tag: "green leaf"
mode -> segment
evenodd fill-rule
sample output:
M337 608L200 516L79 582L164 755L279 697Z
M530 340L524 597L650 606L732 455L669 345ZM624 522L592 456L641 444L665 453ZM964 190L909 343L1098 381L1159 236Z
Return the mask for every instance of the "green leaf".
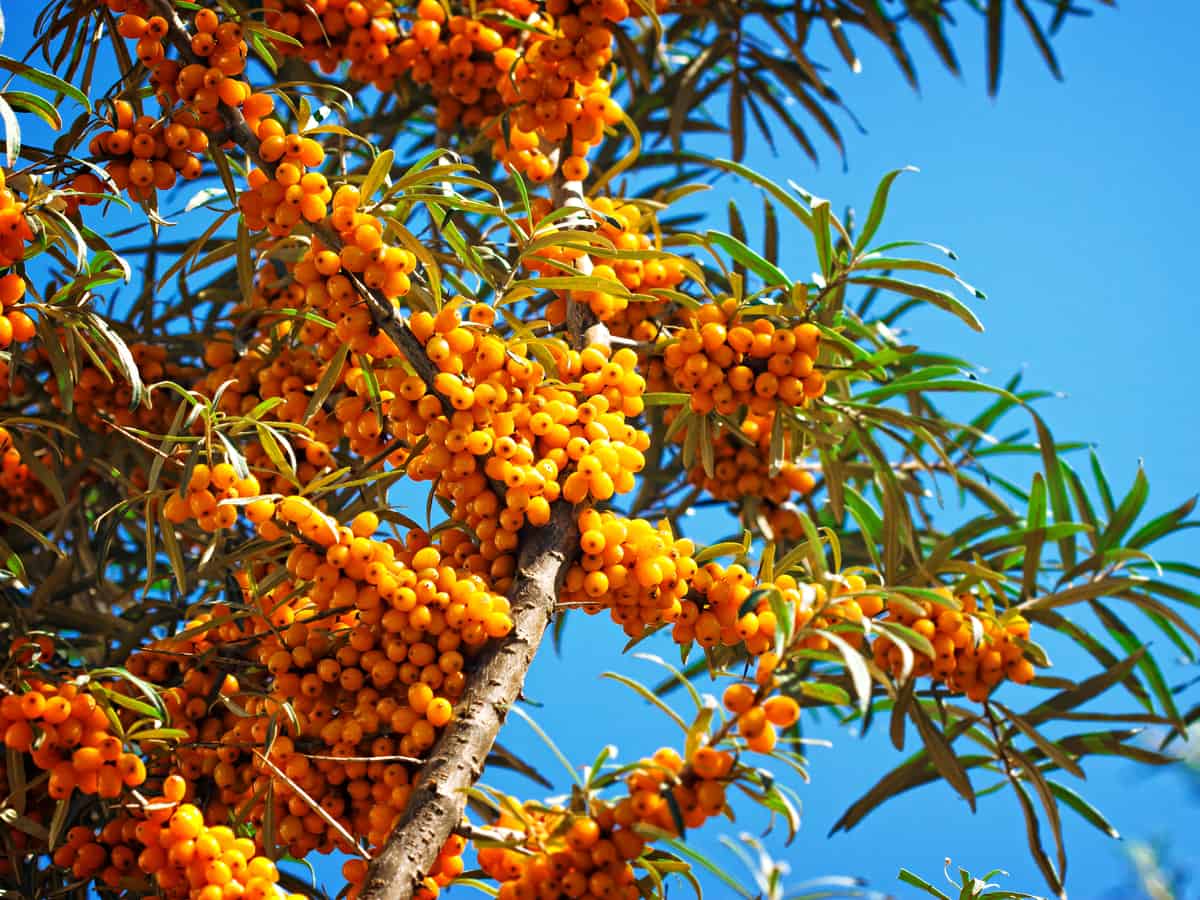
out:
M683 730L685 734L689 731L689 727L682 717L673 710L650 689L632 678L611 671L602 673L601 677L608 678L626 686L663 712Z
M1104 692L1113 685L1125 679L1145 654L1146 650L1143 646L1115 666L1058 693L1025 714L1025 721L1035 725L1055 717L1056 713L1075 709Z
M904 883L918 888L930 895L943 900L952 900L949 896L936 888L931 884L910 871L902 868L898 875L899 880Z
M1198 496L1195 495L1175 509L1155 518L1140 529L1125 542L1127 546L1137 548L1144 547L1167 535L1187 527L1195 527L1196 523L1188 523L1184 522L1196 507Z
M997 702L992 701L993 705L1002 712L1006 719L1034 743L1041 750L1043 754L1060 768L1081 779L1086 779L1086 774L1072 756L1058 746L1049 738L1041 734L1034 726L1012 711Z
M581 789L585 788L581 776L567 758L541 727L518 705L514 704L509 710L520 716L534 731L538 735L569 774L573 782Z
M1097 809L1076 792L1062 784L1047 780L1048 786L1056 798L1078 814L1086 821L1113 839L1120 839L1120 834Z
M726 252L732 259L757 275L764 283L765 287L784 286L790 285L791 281L781 269L769 262L736 238L723 232L710 230L706 234L706 238L710 243Z
M52 74L45 72L6 56L0 56L0 67L19 75L26 80L62 95L69 96L90 112L91 107L85 94L76 87Z
M486 765L517 772L549 790L553 788L553 784L532 765L497 741L493 746L487 757Z
M943 778L966 800L973 813L975 809L975 794L964 764L953 750L951 742L943 732L937 728L924 709L921 703L917 702L910 705L910 714L934 765Z
M866 247L874 236L882 222L885 213L892 184L902 174L908 172L916 173L920 170L912 166L906 167L889 172L883 176L876 189L867 218L855 242L853 250L856 257Z
M1 95L13 107L23 109L36 115L44 121L54 130L59 130L62 126L61 116L55 106L40 96L25 91L6 91Z
M1114 513L1100 537L1099 546L1106 549L1115 546L1125 535L1143 509L1148 496L1149 486L1143 466L1139 464L1138 470L1130 490Z
M830 233L831 221L831 212L828 199L814 199L812 203L812 223L811 227L818 263L822 277L827 280L831 277L833 270L833 245Z
M1162 707L1162 712L1182 731L1184 727L1174 700L1174 695L1154 657L1127 625L1107 607L1098 601L1092 600L1089 604L1109 633L1126 652L1133 653L1145 650L1137 661L1137 667L1146 679Z
M872 686L870 673L861 654L847 643L843 638L829 631L819 629L816 633L828 640L838 650L846 664L858 702L859 712L864 715L871 698Z
M703 854L662 830L648 825L634 825L634 831L671 850L680 858L699 865L715 876L734 893L745 900L754 900L754 896L720 867Z
M833 684L822 682L805 681L797 683L796 688L800 694L824 704L839 705L850 705L851 697L845 689Z
M367 173L360 184L360 192L363 202L369 204L372 198L390 172L394 162L395 153L389 148L384 150L376 157Z
M851 283L882 289L923 301L956 316L975 331L982 332L983 326L973 312L954 296L949 293L899 279L874 276L853 276L846 280Z

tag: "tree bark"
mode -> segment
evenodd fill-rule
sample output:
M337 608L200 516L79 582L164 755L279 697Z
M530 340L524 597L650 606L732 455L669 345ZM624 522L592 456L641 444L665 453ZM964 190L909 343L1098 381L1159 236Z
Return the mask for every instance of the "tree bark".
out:
M481 776L485 763L512 704L516 701L552 616L561 584L579 549L575 510L568 502L557 501L548 524L523 533L516 575L510 594L514 627L509 635L489 646L478 660L455 714L415 779L412 797L385 847L370 864L359 900L410 900L421 879L431 869L446 839L460 823L467 803L467 791Z

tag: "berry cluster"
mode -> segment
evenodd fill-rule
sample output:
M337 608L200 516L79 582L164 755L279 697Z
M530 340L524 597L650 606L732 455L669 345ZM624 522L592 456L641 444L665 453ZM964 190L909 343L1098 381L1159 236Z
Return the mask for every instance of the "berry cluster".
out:
M14 341L20 342L30 339L34 332L32 320L23 311L13 308L24 298L27 286L23 274L11 269L24 259L27 246L36 236L27 213L27 205L8 184L6 173L0 168L0 269L10 269L0 277L0 304L4 308L0 317L0 348L6 348Z
M23 299L26 289L25 277L16 272L10 272L0 277L0 337L0 349L7 348L14 342L26 342L36 335L36 327L30 316L22 310L13 308ZM4 224L0 223L1 230Z
M73 683L55 684L30 674L28 690L18 694L7 694L0 703L0 728L5 746L18 754L27 754L36 767L50 774L44 790L52 800L68 799L74 790L108 799L119 797L124 787L138 787L146 780L146 770L139 756L126 751L124 743L113 731L108 715L92 694L82 692ZM42 653L48 656L52 646L42 637ZM13 647L18 650L23 644L18 640Z
M395 394L388 411L397 433L412 447L426 446L409 464L408 475L416 481L438 481L437 492L451 502L455 518L466 523L480 540L485 555L501 556L517 548L517 533L526 521L543 525L550 517L550 504L560 496L574 504L590 499L604 501L632 489L650 438L626 422L641 412L644 381L636 372L636 353L593 345L579 353L554 342L546 345L561 381L551 379L526 346L507 342L481 323L492 320L489 307L473 308L466 324L453 304L435 316L422 312L412 316L411 329L438 370L432 394L418 377L403 374L403 369L388 369L387 387Z
M645 292L660 289L674 290L685 278L682 260L665 252L656 258L651 252L653 245L648 233L649 219L636 204L598 196L588 202L597 233L611 243L614 251L610 262L603 262L606 250L593 251L593 275L622 285L632 292ZM652 318L666 307L666 301L632 300L623 294L600 290L582 291L562 292L547 306L546 317L553 324L562 324L566 319L568 300L585 304L599 321L607 323L611 333L651 342L658 334ZM585 252L582 248L550 246L530 257L527 264L533 270L549 276L557 276L570 269ZM539 236L538 225L551 211L550 200L537 198L531 203L532 221L519 222L531 235ZM620 256L631 251L641 256Z
M756 511L776 539L796 540L803 535L799 517L790 504L793 497L808 495L816 486L816 479L809 467L795 463L790 431L783 431L781 460L777 471L771 472L773 425L777 412L764 415L747 413L736 433L722 421L717 421L711 474L700 461L693 464L689 472L689 481L714 498L745 508L747 499L753 499ZM676 434L676 442L682 442L684 435Z
M788 696L776 695L759 702L759 693L745 683L738 682L728 687L723 694L723 702L727 710L737 716L737 730L746 741L748 749L759 752L769 752L775 747L777 740L777 729L791 728L799 720L800 710L795 700Z
M608 512L585 509L578 516L582 557L568 572L560 598L560 603L580 606L591 615L607 608L613 620L632 637L662 622L673 622L678 619L697 567L693 559L694 546L689 539L674 539L665 524L655 527L643 519L627 519Z
M14 343L21 343L32 339L36 333L34 321L26 312L18 308L26 294L27 284L24 275L12 268L23 260L27 246L35 236L27 211L27 204L8 186L6 173L0 168L0 270L9 269L0 278L0 349L6 349ZM3 371L4 388L8 387L8 371Z
M93 159L102 164L118 189L141 201L150 201L157 191L171 189L179 176L189 181L198 178L204 168L198 156L208 148L208 133L196 125L194 114L180 109L167 122L147 115L137 116L130 102L119 100L114 102L108 129L100 131L91 138L88 152ZM83 205L96 205L105 189L104 183L92 172L84 172L76 177L71 185L74 190L88 195L78 201Z
M117 31L122 37L135 41L135 53L139 61L148 69L162 105L169 108L181 102L197 117L197 125L209 131L220 130L218 110L221 105L240 107L251 94L250 86L237 78L245 71L248 50L241 25L232 21L222 22L217 13L209 9L198 9L193 19L194 34L190 37L190 51L195 61L185 65L168 58L164 41L170 28L167 21L162 15L151 15L147 0L105 0L109 9L122 14L118 20Z
M940 589L937 593L944 599L942 604L905 597L889 603L885 619L906 626L929 641L935 653L933 658L917 654L913 666L913 676L928 676L976 702L982 702L1006 678L1018 684L1027 684L1036 675L1033 667L1020 643L1029 638L1030 623L1021 615L997 615L990 605L981 611L977 598L969 593L955 597L949 590ZM878 639L873 647L875 661L881 667L899 675L904 665L903 656L898 647ZM982 632L982 641L976 635L976 628Z
M277 886L280 876L275 864L265 857L252 839L238 836L226 825L208 825L200 808L184 801L188 783L176 774L163 780L162 795L148 798L136 813L125 812L110 820L97 834L80 825L68 832L66 843L53 854L56 864L70 866L77 877L86 880L97 877L111 889L155 890L160 897L194 900L301 900L302 895L282 892Z
M410 763L396 759L424 756L451 718L465 685L464 669L474 648L512 628L506 599L489 588L488 564L461 532L449 531L436 543L417 531L404 542L374 540L379 519L364 512L342 527L307 501L295 496L276 501L261 498L247 505L247 515L269 541L293 535L285 580L260 597L251 597L249 572L238 576L246 592L243 610L219 605L193 619L178 637L160 641L130 659L130 672L160 686L172 722L189 736L172 759L159 761L150 777L182 776L186 789L180 800L205 796L204 820L210 827L235 815L256 826L257 834L271 815L277 824L274 838L296 858L315 852L352 851L341 835L354 833L376 848L383 844L412 793ZM429 889L444 885L461 871L461 843L450 842L430 877ZM222 653L249 657L237 676L223 670ZM336 831L312 804L342 824Z
M226 501L258 496L260 492L259 482L252 474L241 479L231 463L223 462L210 466L199 462L193 467L185 491L171 491L164 505L164 512L170 523L181 524L194 518L203 530L210 532L233 527L238 518L237 506Z
M500 883L499 898L510 900L529 898L637 898L641 896L631 863L642 855L647 845L636 829L644 824L676 836L686 828L697 828L726 809L726 787L737 778L740 772L732 753L706 745L697 746L686 761L673 748L662 748L636 766L624 778L628 794L615 801L591 798L586 814L509 799L493 826L501 833L516 833L516 847L488 847L478 850L479 865L488 876Z
M858 576L850 576L838 583L830 596L824 585L800 583L791 575L779 575L765 587L743 566L736 563L727 567L713 561L701 566L692 582L695 597L686 601L672 636L680 644L694 640L703 647L743 645L752 656L761 656L774 645L777 620L770 606L769 592L777 591L785 604L794 608L796 633L809 632L802 639L804 648L820 650L829 649L829 641L815 631L839 628L845 623L858 624L864 616L878 614L883 604L871 595L854 597L844 595L857 593L850 586L862 581ZM861 631L849 629L842 638L852 645L861 645L863 638ZM746 609L755 591L759 591L759 600Z
M691 409L699 414L714 411L728 416L744 406L757 415L773 413L776 403L798 406L825 393L825 376L815 368L820 338L818 327L808 323L778 328L768 317L747 318L747 310L731 300L683 311L684 324L666 345L662 353L665 368L677 390L689 392Z
M275 167L271 174L260 168L251 169L247 176L248 189L238 196L238 205L250 229L267 231L273 236L286 237L299 222L317 223L325 220L333 193L323 173L307 171L321 165L325 157L324 149L319 142L295 133L288 133L277 119L264 117L257 121L255 130L260 143L260 156L264 162ZM266 111L267 97L261 106Z
M396 47L396 59L415 84L427 86L437 101L437 127L449 132L460 127L477 128L502 113L504 108L496 86L505 75L495 63L497 54L512 54L518 46L520 32L499 20L498 16L511 16L524 22L536 9L536 5L528 0L494 0L475 5L475 17L447 13L438 0L420 0L410 33ZM486 18L491 13L498 18Z
M506 805L495 825L499 828L521 833L524 839L521 849L481 848L477 855L480 868L500 885L498 900L521 900L534 897L558 898L601 897L634 900L640 896L630 862L642 854L646 842L629 828L617 826L613 808L602 803L588 816L573 816L563 810L513 802Z
M333 209L328 222L336 232L342 245L340 252L326 248L316 239L293 271L293 277L305 291L306 302L323 316L338 323L337 334L339 341L350 343L357 352L368 352L382 359L399 353L386 337L380 338L368 311L360 301L353 279L395 302L409 292L411 275L417 266L414 254L403 248L389 245L385 240L384 223L376 216L358 211L362 199L357 188L343 184L332 197Z
M23 518L30 516L40 518L55 510L57 504L47 488L33 473L28 463L23 460L21 453L14 445L11 434L7 428L0 427L0 507L7 513ZM39 450L36 455L45 456L49 451ZM41 464L45 465L45 459L40 459Z
M132 408L133 386L118 372L109 372L87 362L81 366L72 391L73 416L86 428L97 433L106 433L114 428L137 429L155 435L165 434L175 413L175 408L170 402L159 402L156 406L145 402ZM185 382L193 376L193 370L170 359L167 347L143 343L129 344L129 351L144 386L165 379ZM57 380L50 377L44 386L54 407L61 410L63 403ZM47 350L38 347L37 358L48 358Z
M271 29L294 39L296 43L280 40L273 41L273 48L283 56L299 57L309 63L317 63L326 74L333 73L343 61L349 61L349 77L358 82L375 85L380 91L389 91L399 70L395 47L400 36L397 26L395 4L389 0L268 0L264 5L264 21Z

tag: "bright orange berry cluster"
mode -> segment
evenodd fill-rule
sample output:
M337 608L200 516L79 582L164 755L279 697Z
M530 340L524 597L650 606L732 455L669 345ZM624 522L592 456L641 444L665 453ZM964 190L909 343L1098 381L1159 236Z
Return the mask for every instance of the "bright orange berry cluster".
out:
M162 796L150 796L135 814L126 813L108 822L96 836L84 828L72 829L66 844L55 853L55 859L71 864L80 878L99 876L112 889L150 881L161 897L194 900L224 900L233 896L245 900L300 900L301 896L278 890L279 872L251 838L239 837L227 825L208 825L199 807L183 802L188 785L177 774L164 779Z
M52 800L68 799L74 790L108 799L117 798L125 787L138 787L146 779L146 769L139 756L126 750L121 738L114 734L107 715L91 694L80 692L76 685L69 683L58 685L31 675L24 693L6 695L0 703L0 728L6 748L20 754L27 754L36 767L50 774L44 789Z
M30 516L41 518L57 508L57 503L45 485L33 473L28 463L23 459L20 451L15 447L8 429L0 427L0 507L10 514L23 518ZM49 450L38 450L35 455L48 456ZM41 459L43 466L47 460Z
M613 620L631 636L641 635L648 627L677 620L697 569L693 558L694 546L689 539L674 539L665 523L657 527L642 519L629 519L607 512L585 509L578 516L582 557L568 572L559 603L580 606L591 615L607 608Z
M8 186L6 173L0 168L0 269L11 269L0 277L0 348L6 348L14 342L22 342L31 339L35 333L33 321L24 311L15 308L25 296L27 287L23 274L10 268L24 260L27 245L36 237L26 212L27 204Z
M636 372L636 353L596 346L578 352L553 342L547 345L561 381L551 380L540 362L530 358L528 345L507 342L481 323L492 320L488 307L473 308L466 324L452 304L435 316L422 312L412 315L411 329L438 370L434 386L438 394L428 392L422 381L398 368L389 370L385 384L395 395L388 408L398 436L405 437L410 447L426 446L407 468L410 479L438 482L437 492L451 501L454 516L472 528L486 554L500 556L517 548L517 533L526 521L539 526L549 520L550 506L559 496L574 504L590 498L603 501L632 489L650 438L626 420L641 413L644 381ZM442 397L451 408L449 416L442 404ZM562 386L578 382L578 390Z
M491 878L500 883L498 900L522 900L535 897L562 898L600 897L633 900L640 896L630 862L642 854L646 843L631 828L617 826L612 806L598 801L590 815L573 815L565 811L532 804L520 804L514 800L505 806L495 824L497 828L518 832L525 837L520 849L491 847L479 849L477 856L480 867Z
M913 662L913 676L929 676L956 692L965 693L972 701L981 702L1006 678L1018 684L1026 684L1034 678L1035 671L1020 642L1029 638L1030 623L1021 615L998 615L989 607L981 611L977 598L969 592L955 597L948 589L939 589L945 604L939 605L930 600L898 597L889 601L885 619L908 627L929 641L935 653L934 659L917 653ZM876 663L898 675L904 666L903 653L893 644L876 639L873 648ZM977 628L982 634L982 641L976 633Z
M529 0L493 0L476 4L473 15L447 14L439 0L422 0L417 5L416 18L408 35L401 40L395 51L396 59L415 84L427 86L437 100L437 127L448 132L460 128L477 128L502 113L504 106L496 86L506 76L495 63L498 52L516 52L522 32L500 21L502 15L525 22L538 7Z
M8 185L6 173L0 168L0 269L11 269L0 277L0 349L32 339L36 333L34 321L25 311L16 308L25 297L27 286L23 273L10 268L23 260L28 243L34 239L34 232L26 212L27 206Z
M512 628L507 602L480 573L488 565L461 531L448 531L437 544L415 531L404 543L372 539L380 521L371 513L360 513L349 526L339 526L299 496L280 501L256 500L246 510L269 541L292 531L293 550L287 559L288 578L259 598L245 593L245 612L221 604L193 619L178 637L160 641L130 659L129 671L160 686L173 726L183 729L189 737L151 776L182 777L185 792L177 799L205 796L204 821L213 826L235 814L255 825L260 836L268 814L265 797L274 796L275 840L293 856L352 849L312 806L315 802L347 830L377 847L383 844L411 795L410 766L389 756L422 757L454 715L453 705L465 689L465 653ZM434 889L461 872L461 843L450 842L430 877ZM253 667L236 678L215 661L226 646L247 648ZM250 584L247 572L238 576L245 589Z
M779 694L767 698L760 703L755 689L744 683L738 682L728 687L723 694L723 702L727 710L737 716L737 728L740 735L746 740L748 749L759 752L769 752L775 747L777 740L777 729L791 728L799 720L800 708L793 698Z
M166 191L175 185L178 177L190 180L200 177L203 167L198 155L204 153L208 146L208 134L196 125L193 113L181 110L165 121L146 115L137 116L130 102L119 100L114 102L109 128L94 135L89 144L89 155L103 165L116 187L139 201L149 201L159 191ZM80 205L96 205L106 189L104 183L90 171L79 174L72 183L72 189L89 196L79 198Z
M252 475L239 477L233 465L224 461L211 466L198 462L192 469L186 489L171 492L165 501L164 512L170 523L181 524L194 518L205 531L212 532L233 527L238 520L238 506L224 501L258 496L260 492L259 481Z
M26 291L26 283L23 276L16 272L10 272L0 277L0 348L8 348L14 342L24 342L32 339L36 334L36 327L31 317L22 310L13 308L23 299ZM4 224L0 223L0 231Z
M742 507L745 500L754 499L758 516L764 518L776 539L797 539L803 534L799 517L789 505L792 497L808 495L816 485L816 479L810 468L793 462L790 432L784 432L782 462L776 472L771 471L773 421L778 413L772 412L765 415L746 414L736 435L722 422L717 423L711 475L699 460L690 469L689 480L714 498ZM683 442L681 433L676 435L676 443ZM675 418L668 413L668 420Z
M249 84L238 78L245 70L248 50L241 25L232 21L223 22L213 9L200 9L194 14L190 50L197 60L181 67L175 60L165 60L152 70L154 83L165 106L180 102L197 112L206 127L216 126L218 120L214 117L221 104L231 107L241 107L252 94ZM122 18L122 23L129 19L128 15Z
M495 55L495 64L505 75L497 85L504 103L511 109L512 122L506 135L498 120L489 129L495 157L535 182L545 182L558 168L556 157L545 151L548 147L569 146L570 154L560 161L562 173L569 180L582 180L588 176L587 153L602 140L604 127L617 124L624 117L621 108L610 96L610 83L599 76L612 60L613 27L630 16L626 0L547 0L543 31L529 32L522 50L505 50Z
M143 0L105 0L109 9L122 14L118 20L117 30L122 37L135 41L135 53L138 59L151 73L151 79L164 106L168 108L181 101L199 116L199 124L210 131L220 127L217 112L221 104L233 107L241 106L251 93L249 86L236 77L244 73L248 51L241 25L232 21L222 22L217 13L209 9L198 9L193 18L194 34L190 36L190 51L197 61L181 66L177 60L167 58L167 49L164 42L169 30L168 22L162 15L150 15L149 5Z
M326 248L316 239L293 271L293 277L305 290L306 302L325 317L338 323L338 340L352 343L357 338L359 352L369 352L381 358L397 355L398 351L385 336L381 341L373 340L378 333L356 289L353 278L394 302L409 293L410 276L416 269L416 257L409 250L388 244L385 238L384 223L376 216L358 211L362 199L357 188L343 184L332 197L333 209L328 222L337 233L342 246L339 252Z
M585 304L599 321L607 323L611 333L651 342L658 334L657 326L650 320L666 308L666 301L631 300L623 294L597 290L562 292L547 306L546 317L553 324L562 324L566 319L568 300ZM593 276L619 283L632 292L651 292L657 289L676 289L685 278L682 260L665 252L658 258L612 256L607 263L604 250L593 250ZM597 234L607 239L617 253L632 251L646 254L654 248L646 231L650 220L635 204L598 196L588 201ZM530 268L547 276L560 276L588 252L580 247L552 247L541 250L527 261ZM538 223L551 212L550 200L537 197L532 203L533 223L521 219L520 224L531 234L538 234Z
M700 744L686 761L673 748L662 748L636 766L624 778L628 794L615 801L591 798L586 814L509 799L493 826L506 837L515 831L519 843L514 847L488 847L478 850L479 865L488 876L500 883L499 898L514 900L529 898L636 898L641 896L631 864L645 852L646 842L635 829L645 824L677 836L686 828L697 828L726 808L726 786L738 777L738 768L732 753Z
M277 40L272 45L281 55L301 58L307 62L317 63L326 74L332 74L345 60L350 63L348 76L356 82L375 85L380 91L389 91L400 70L395 57L399 31L397 26L395 4L389 0L268 0L264 5L264 22L274 30L294 39L299 43Z
M672 635L679 644L695 641L704 647L744 645L751 655L760 656L774 646L777 621L765 592L750 610L746 608L752 594L763 586L743 565L724 566L715 561L701 566L692 582L695 598L687 600ZM776 577L770 585L794 611L797 629L835 629L844 623L857 624L866 616L873 616L882 609L882 601L872 595L853 597L843 596L866 588L859 576L851 576L835 585L831 595L824 585L799 582L793 576L785 574ZM807 649L825 650L830 648L830 641L818 634L808 634L801 641ZM841 637L853 646L862 646L863 638L861 631L848 629Z
M260 141L260 155L265 163L274 165L272 174L259 168L251 169L247 176L248 189L238 196L238 205L250 229L265 230L277 237L286 237L299 222L318 223L326 218L333 193L323 173L307 171L321 165L326 155L320 142L294 133L287 133L283 125L275 118L262 118L257 124L256 133Z
M708 304L683 313L685 325L667 342L663 352L664 365L677 390L689 392L691 410L700 413L715 411L727 416L745 405L752 413L763 415L773 412L776 402L796 406L825 393L825 376L815 368L821 334L815 325L808 323L778 328L768 317L747 318L747 311L731 299L718 304Z

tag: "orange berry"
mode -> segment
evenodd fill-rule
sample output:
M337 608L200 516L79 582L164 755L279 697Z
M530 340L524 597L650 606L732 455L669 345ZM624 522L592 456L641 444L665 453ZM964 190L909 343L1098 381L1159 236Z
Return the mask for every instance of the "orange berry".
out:
M767 719L770 723L781 728L789 728L799 720L800 710L799 706L793 698L781 695L777 695L770 698L762 705Z

